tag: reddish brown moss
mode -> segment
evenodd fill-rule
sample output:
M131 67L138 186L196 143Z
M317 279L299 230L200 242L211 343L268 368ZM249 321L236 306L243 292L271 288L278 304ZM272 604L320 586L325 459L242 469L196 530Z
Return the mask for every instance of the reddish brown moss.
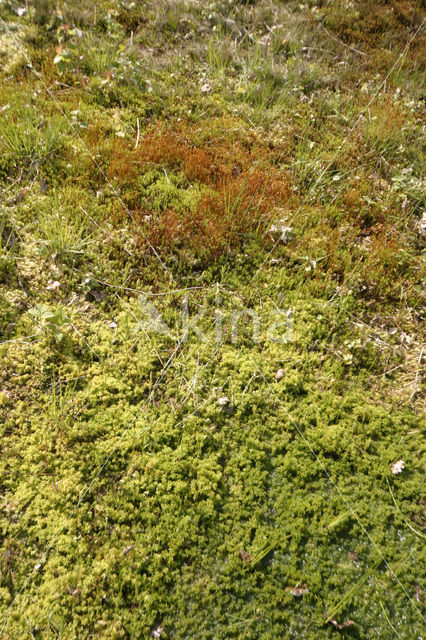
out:
M114 141L110 148L110 161L107 170L108 179L118 184L126 193L125 197L137 224L135 231L142 245L148 241L158 247L177 248L181 247L206 258L211 258L238 245L242 237L264 229L276 215L275 208L285 208L289 203L291 192L289 183L283 172L274 167L274 155L262 146L216 136L209 138L204 130L185 124L178 124L173 127L158 123L146 132L140 139L137 150L131 149L122 141ZM138 198L134 188L135 180L147 169L158 165L172 171L182 172L189 184L196 183L205 189L196 207L183 211L166 210L156 219L145 223L145 215L151 213L138 205Z
M328 29L335 33L342 41L350 45L355 45L372 55L370 59L365 61L367 65L379 70L383 67L389 69L389 56L387 50L394 52L401 50L405 47L421 24L424 17L424 3L412 0L362 0L354 5L353 12L348 12L344 6L337 2L332 10L328 11L325 23ZM412 42L406 56L405 64L410 67L414 61L423 66L425 65L426 35L419 33Z

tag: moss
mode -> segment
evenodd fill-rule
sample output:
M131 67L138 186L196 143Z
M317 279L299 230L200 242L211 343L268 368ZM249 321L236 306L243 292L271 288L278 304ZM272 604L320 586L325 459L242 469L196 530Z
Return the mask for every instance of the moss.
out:
M34 455L34 428L20 436L27 441L25 460L20 464L45 467L36 500L28 480L21 481L15 493L16 511L31 498L31 505L19 516L19 525L32 532L31 514L44 513L45 533L38 532L46 542L60 524L66 526L55 543L55 550L41 569L37 600L25 607L32 625L42 628L46 623L37 602L43 601L49 612L59 612L71 637L77 627L93 634L100 619L109 633L139 634L147 634L159 618L170 636L184 637L195 624L200 637L213 638L226 626L228 637L238 637L240 629L233 616L253 622L248 635L278 633L284 626L302 630L309 611L319 625L324 611L343 595L340 580L356 582L373 560L368 542L353 515L333 523L347 508L336 488L357 505L357 516L370 519L369 535L386 549L386 558L396 569L409 548L411 560L405 570L414 578L420 551L419 539L408 531L396 543L392 524L394 516L390 495L382 481L392 457L387 446L399 428L403 434L407 428L403 412L391 418L381 409L371 407L367 424L365 412L359 416L359 397L343 403L331 394L314 396L291 409L319 459L323 458L337 486L332 485L302 439L273 401L263 399L262 412L242 426L237 415L222 420L212 402L178 429L174 427L176 419L152 410L135 420L135 412L121 406L117 422L117 406L110 415L102 399L95 417L96 424L106 427L62 450L60 466L57 459L61 448L55 431L46 434L45 451L39 463ZM68 510L99 456L101 460L123 431L123 422L129 425L110 461L108 480L101 479L94 504L81 504L77 519L57 521L60 511ZM377 628L376 609L367 607L357 593L349 603L351 616ZM378 593L385 602L393 581L382 563L380 572L363 593ZM304 582L309 585L309 595L298 603L288 597L284 587ZM239 549L261 559L253 566L240 560ZM412 459L416 438L397 454ZM49 467L59 483L55 497L51 494ZM378 448L359 455L371 437ZM346 553L355 550L361 559L353 566ZM355 414L362 418L363 429L354 431ZM409 608L410 626L420 624ZM321 422L315 427L311 422L313 409ZM421 485L417 482L411 489L416 498ZM394 588L393 607L404 594L397 595ZM201 612L207 608L213 613L206 619ZM138 602L138 620L131 614ZM107 378L101 383L114 392ZM271 621L265 629L263 618L268 616ZM314 633L328 635L320 626Z
M412 518L420 516L421 471L419 419L409 410L391 411L377 405L365 394L317 390L323 362L305 351L313 336L326 337L316 305L309 304L295 312L295 335L306 335L306 347L299 338L286 345L269 344L257 353L228 342L214 367L214 384L219 390L212 397L208 370L212 345L190 341L185 359L176 363L152 406L142 401L151 387L159 364L148 339L140 343L136 352L130 350L136 325L123 310L117 317L118 333L102 324L92 326L92 345L102 360L85 369L84 384L39 396L41 403L23 414L24 401L8 408L3 465L9 472L5 487L14 509L4 522L4 533L15 540L5 574L5 588L15 592L8 576L27 571L38 561L39 552L54 536L54 547L31 582L31 601L19 597L9 624L19 633L23 608L32 627L45 635L52 620L69 638L82 631L96 635L101 628L110 637L145 635L160 621L169 636L184 637L196 626L199 637L212 638L226 630L227 637L239 637L242 618L248 637L278 633L290 627L296 635L309 624L317 637L329 637L322 613L331 611L352 585L374 568L370 581L345 604L340 616L380 629L384 637L390 636L385 621L377 623L377 600L402 609L410 622L410 634L420 623L394 578L373 548L376 543L402 583L412 590L419 579L421 541L395 511L386 477L403 509L406 500ZM52 381L52 370L41 359L47 344L26 346L27 360L19 362L20 345L15 345L15 368L5 360L21 385L28 385L35 360L45 381ZM81 364L70 368L70 359L51 354L51 362L62 379L81 374ZM198 412L176 401L187 396L187 384L197 371ZM400 456L410 463L406 479L392 478L389 466ZM108 466L75 512L73 506L106 458ZM307 583L309 592L297 602L285 587ZM227 393L235 406L230 413L216 403L219 393ZM27 535L25 562L16 557L22 535ZM269 388L255 372L260 363L266 363ZM126 369L116 370L117 355L126 354ZM273 371L284 365L285 377L276 383ZM156 337L157 349L167 345ZM368 538L360 523L368 523ZM242 560L241 550L253 560ZM207 618L201 613L207 609L213 613ZM351 513L345 500L356 507ZM297 353L305 353L301 364Z
M41 77L4 52L11 42L0 33L1 160L0 347L0 392L2 451L0 459L0 614L5 638L147 638L151 637L217 639L333 638L337 633L365 639L420 636L424 577L423 426L420 393L421 356L421 108L418 98L420 37L402 66L381 85L419 14L413 2L391 2L394 12L366 0L350 8L346 3L215 2L211 4L146 0L143 4L105 0L96 4L62 2L54 13L43 0L21 17L1 2L0 15L13 26ZM60 39L75 53L62 76L53 61ZM406 464L400 475L391 473L397 459ZM291 227L281 239L272 228ZM354 623L338 631L332 621Z
M146 172L140 176L136 183L137 188L140 194L140 205L144 210L157 213L169 209L175 209L182 212L188 209L194 209L198 202L201 196L201 188L197 185L188 185L184 176L180 175L169 174L165 170L155 169Z

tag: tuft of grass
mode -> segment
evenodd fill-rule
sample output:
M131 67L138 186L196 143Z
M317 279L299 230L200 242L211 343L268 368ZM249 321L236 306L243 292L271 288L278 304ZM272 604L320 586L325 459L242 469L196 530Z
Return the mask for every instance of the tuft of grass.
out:
M90 33L86 33L80 38L76 39L75 49L74 53L77 60L79 69L88 76L105 76L106 73L110 72L119 66L119 55L123 48L120 44L111 39L101 38Z
M83 255L85 251L94 241L87 227L87 220L80 210L72 207L67 203L62 201L56 195L52 209L49 207L40 207L40 211L38 223L40 232L43 238L40 241L41 251L51 256L65 261L70 260L74 260Z
M365 132L365 143L369 149L373 149L380 155L387 157L394 153L403 142L407 116L399 106L394 104L388 97L384 97L369 110L368 117L366 117Z
M0 116L0 148L3 154L16 164L20 166L39 168L55 154L61 147L63 140L63 121L60 117L47 118L40 116L32 106L25 104L20 104L6 109Z

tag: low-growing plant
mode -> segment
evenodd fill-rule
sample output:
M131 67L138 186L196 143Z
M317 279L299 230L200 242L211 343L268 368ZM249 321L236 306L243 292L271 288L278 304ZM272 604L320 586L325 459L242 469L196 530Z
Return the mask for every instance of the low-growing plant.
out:
M81 38L77 38L74 51L75 57L75 63L82 72L90 76L91 75L103 76L107 73L112 71L118 67L120 53L124 50L124 46L119 44L110 38L100 38L90 33L86 33Z
M207 50L207 57L210 68L220 76L224 74L229 67L235 64L235 52L232 51L231 47L225 38L218 38L209 42Z
M370 52L391 51L398 47L402 49L409 40L411 36L421 24L423 18L422 3L416 2L407 2L403 0L391 0L387 2L377 2L373 0L361 0L357 3L348 3L343 0L331 3L326 15L325 24L328 29L347 45L354 44L357 48ZM421 59L425 45L424 36L420 36L410 44L404 63L409 64L417 57ZM377 57L371 55L371 59L366 58L366 64L375 65L381 60ZM386 66L390 67L388 59Z
M38 303L37 305L31 308L28 312L33 319L37 326L39 331L44 333L48 336L53 338L57 343L61 342L64 336L64 330L69 325L69 321L63 307L54 308L42 303Z
M8 69L0 32L0 120L11 117L7 102L31 100L45 119L35 122L41 134L58 104L69 116L76 130L64 140L64 160L36 170L61 153L56 150L44 160L20 159L0 139L0 183L6 217L0 220L0 259L14 268L0 284L1 527L0 552L0 626L7 637L212 638L264 640L342 636L407 640L421 636L421 558L422 496L421 398L421 251L426 222L421 216L421 110L418 75L405 87L403 74L385 77L418 25L415 0L310 0L303 4L273 0L148 0L49 2L52 14L34 24L34 2L0 2L0 13L26 48L34 68ZM91 152L82 154L77 132Z
M384 98L372 107L365 119L365 142L368 148L372 149L380 155L387 157L396 151L404 139L404 129L406 122L407 114L397 105L392 104L391 100Z
M0 281L4 280L10 272L13 262L12 250L16 242L16 234L8 222L4 211L0 213Z
M21 104L5 110L0 116L0 147L3 153L19 166L39 168L53 156L61 147L63 138L63 120L59 117L46 118L38 114L34 107L28 104Z
M42 238L39 242L43 252L63 260L75 259L83 254L85 249L94 242L88 229L86 216L78 209L67 202L63 202L56 196L52 208L48 207L41 207L38 222Z
M260 146L253 146L248 149L238 141L234 143L210 136L199 129L186 124L178 124L173 127L158 125L148 130L140 140L138 150L130 150L126 144L118 142L114 144L107 172L108 177L123 189L123 198L129 191L134 210L134 217L144 230L142 235L138 229L134 229L143 245L146 235L152 244L169 249L181 247L210 259L237 247L244 238L264 232L276 208L286 207L291 194L286 174L272 166L266 150ZM150 202L149 195L153 193L151 185L138 204L134 186L144 182L144 175L151 176L153 171L165 175L155 183L155 202ZM168 178L168 170L180 176L180 189L176 188L174 177ZM164 199L158 189L164 190ZM162 206L156 204L163 200Z
M34 0L34 16L36 24L40 25L44 25L49 22L52 16L54 5L52 0Z

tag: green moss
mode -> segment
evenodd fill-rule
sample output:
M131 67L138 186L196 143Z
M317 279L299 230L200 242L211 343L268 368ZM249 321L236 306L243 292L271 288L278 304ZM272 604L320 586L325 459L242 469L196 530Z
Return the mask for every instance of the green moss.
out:
M159 619L172 637L184 637L195 624L199 637L214 638L226 628L227 637L238 637L242 626L254 622L247 635L276 634L288 627L299 633L310 619L317 637L329 635L321 625L322 614L345 594L344 583L357 581L376 559L372 554L371 544L352 513L336 523L336 518L348 510L340 494L356 506L356 516L369 522L369 536L377 542L396 571L409 549L410 563L404 562L407 579L415 581L421 550L420 541L409 530L395 539L394 510L384 481L392 453L414 461L415 437L395 453L388 448L399 428L401 434L414 425L403 413L390 418L384 411L372 407L367 423L364 409L361 429L354 430L360 397L344 404L331 394L312 396L290 409L305 434L302 438L273 400L263 398L260 413L241 423L239 414L222 418L213 401L176 429L177 417L151 409L143 416L117 401L112 412L105 408L105 396L98 396L96 413L84 429L88 434L66 447L54 430L45 433L44 452L40 458L34 427L21 432L26 452L20 466L44 469L36 493L29 478L20 481L15 491L15 509L19 518L19 528L31 533L33 515L43 513L44 528L34 530L43 545L64 526L49 557L33 582L33 603L24 605L32 625L42 627L48 622L37 603L43 601L49 612L61 612L69 637L79 628L93 634L99 620L105 620L108 632L114 634L115 624L126 635L146 635ZM356 593L340 613L377 628L376 607L365 607L366 593L387 602L392 588L392 608L405 600L383 563L360 595ZM81 504L77 518L58 515L68 511L98 464L109 453L108 479L100 478L94 503ZM288 597L285 587L307 582L310 593L300 603ZM306 440L327 465L333 485L306 445ZM253 557L265 557L253 566L240 559L241 548ZM98 380L109 393L120 393L113 379ZM410 606L405 612L415 629L420 623ZM356 551L361 559L354 564L348 559L347 552ZM411 496L418 496L421 484L411 484ZM53 496L50 487L55 476L59 485ZM312 420L313 409L321 422L314 427ZM137 621L132 614L133 603L138 603ZM15 607L15 621L19 621L20 604ZM377 450L365 446L372 437ZM12 532L18 525L11 522L5 526ZM89 436L90 423L98 428ZM382 634L390 636L383 621ZM262 618L271 619L266 629ZM93 385L88 396L94 398Z
M138 178L136 184L140 194L141 204L147 211L151 211L157 213L169 209L181 212L195 207L199 200L202 192L200 187L196 185L188 185L186 178L182 175L170 174L164 170L158 169L153 169L146 172Z
M378 25L381 45L404 46L401 25L411 4L414 25L419 14L412 3L394 2L395 15L362 1L357 33L372 55L367 60L356 49L344 2L302 8L298 3L218 1L211 4L178 2L119 3L107 0L95 4L61 2L57 12L42 0L21 17L5 3L0 3L0 15L12 26L44 82L26 66L4 30L0 30L0 127L2 207L0 222L0 408L2 413L0 471L0 627L5 638L149 638L162 626L161 638L237 639L316 638L420 638L425 579L423 477L425 457L420 394L422 355L419 304L421 293L421 104L417 101L420 67L413 67L410 80L396 69L381 88L393 60L384 71L370 33ZM126 148L132 163L157 118L164 131L179 131L189 157L194 150L208 150L226 181L239 181L243 154L246 180L268 167L289 189L289 198L271 205L271 220L293 229L281 242L261 219L258 229L244 228L231 201L226 209L240 240L209 263L190 246L191 227L164 242L168 226L193 219L212 223L202 241L209 246L221 222L222 208L199 210L206 188L177 169L186 163L126 165ZM60 38L73 53L70 66L61 76L52 61ZM194 326L184 327L184 295ZM155 225L151 247L139 239ZM318 20L340 37L335 40L318 28ZM406 468L394 476L391 466L403 459ZM117 152L117 177L108 173ZM338 631L331 621L354 623ZM403 65L416 63L410 53Z
M83 384L45 392L29 414L21 403L8 409L5 443L8 454L1 463L10 470L4 487L13 499L13 514L4 520L4 533L15 540L10 562L13 572L30 572L41 552L54 538L54 547L14 606L9 628L19 630L24 609L32 629L39 628L43 636L53 620L68 638L78 633L96 634L100 628L110 637L147 636L153 625L161 623L170 637L186 637L195 624L199 638L240 637L242 628L248 637L274 637L289 627L295 635L309 625L315 637L329 637L323 618L364 575L371 576L339 609L340 619L353 618L358 626L380 628L383 637L392 637L386 621L377 622L379 602L403 613L410 622L409 634L399 625L400 636L406 637L421 624L386 561L410 594L420 579L421 540L396 511L386 481L388 477L405 516L420 516L421 469L419 420L409 409L389 412L363 394L315 391L321 376L321 359L307 353L300 339L286 345L268 344L258 352L229 343L222 350L216 365L210 363L214 338L199 346L194 337L159 388L155 405L145 403L160 365L147 336L131 351L136 326L123 311L118 317L118 333L102 324L93 327L91 343L102 360L85 369ZM51 369L39 360L47 345L27 347L27 364L16 362L19 384L27 385L35 357L42 377L52 381ZM307 340L323 335L315 305L308 305L295 314L295 336L310 330ZM58 376L74 378L69 359L51 355ZM389 466L400 457L408 462L404 477L392 479ZM299 602L285 588L307 583L309 592ZM197 412L184 400L194 373ZM233 411L225 411L216 400L224 392L232 399ZM104 471L82 500L85 488L106 460ZM26 535L25 561L14 556ZM276 383L273 371L284 365L285 377ZM266 367L267 384L256 372L258 366ZM15 589L6 570L4 589ZM153 336L159 350L168 344ZM212 396L211 375L217 391ZM296 353L305 353L302 364ZM252 561L241 559L244 551ZM15 360L21 348L15 347Z

